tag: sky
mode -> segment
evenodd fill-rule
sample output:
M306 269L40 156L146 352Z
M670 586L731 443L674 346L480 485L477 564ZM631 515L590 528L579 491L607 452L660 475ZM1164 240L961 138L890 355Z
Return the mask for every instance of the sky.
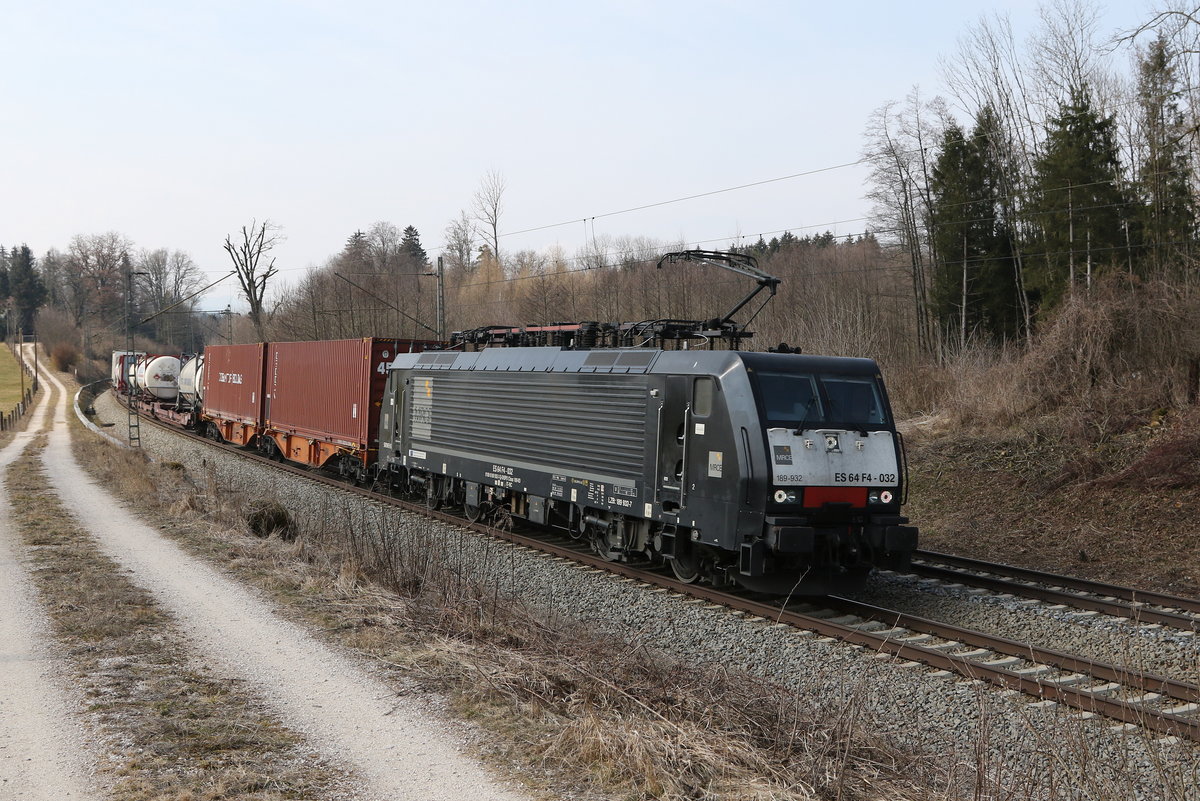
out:
M337 253L351 234L380 220L418 228L427 251L436 256L446 226L466 208L489 170L504 176L501 248L574 251L591 237L644 236L709 248L777 232L857 234L866 229L865 171L860 160L870 112L920 86L923 94L946 93L938 63L981 16L1005 12L1021 37L1037 25L1037 2L704 2L523 2L393 1L24 2L0 0L0 243L65 250L72 236L119 231L141 248L183 250L214 280L231 270L223 239L254 220L274 222L285 237L274 252L282 281L293 282ZM1127 29L1149 16L1144 1L1100 7L1103 32ZM762 181L771 183L623 214L613 212ZM203 304L217 309L236 299L233 279L210 291Z

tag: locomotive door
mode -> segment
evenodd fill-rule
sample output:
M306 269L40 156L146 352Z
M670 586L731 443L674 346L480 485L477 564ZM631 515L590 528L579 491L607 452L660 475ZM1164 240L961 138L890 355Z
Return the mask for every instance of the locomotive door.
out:
M656 489L664 513L674 513L686 505L686 490L688 450L688 429L690 385L690 378L682 376L670 376L666 380L662 402L659 413Z

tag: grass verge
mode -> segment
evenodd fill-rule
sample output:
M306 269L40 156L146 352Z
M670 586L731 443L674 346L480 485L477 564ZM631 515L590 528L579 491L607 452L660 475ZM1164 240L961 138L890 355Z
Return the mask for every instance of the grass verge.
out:
M179 632L168 615L112 561L104 556L48 489L37 453L41 442L8 468L5 480L12 506L20 510L19 533L29 555L33 579L50 615L55 634L70 654L71 666L89 701L87 709L104 733L108 761L102 769L113 774L113 797L119 801L247 799L257 801L324 796L335 776L330 768L311 759L299 737L285 728L232 680L207 675L190 661Z
M14 354L6 344L0 347L0 414L6 414L14 409L16 405L21 399L22 375L23 373ZM31 384L32 380L30 376L24 375L24 382L27 389Z

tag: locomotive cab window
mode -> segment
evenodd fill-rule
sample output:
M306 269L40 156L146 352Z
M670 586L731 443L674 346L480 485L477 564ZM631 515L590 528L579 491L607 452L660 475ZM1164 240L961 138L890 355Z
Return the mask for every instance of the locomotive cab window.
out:
M842 425L871 426L888 424L887 415L878 383L874 377L772 372L760 371L756 376L758 396L768 425L810 427L822 425Z

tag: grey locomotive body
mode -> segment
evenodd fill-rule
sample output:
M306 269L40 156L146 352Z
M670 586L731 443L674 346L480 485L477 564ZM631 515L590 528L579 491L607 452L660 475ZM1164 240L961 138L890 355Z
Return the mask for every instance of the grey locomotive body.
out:
M667 562L680 578L734 581L757 591L821 594L858 587L873 566L904 567L916 543L916 532L900 514L904 461L877 366L871 360L724 351L598 350L582 351L547 348L494 348L472 353L434 352L401 355L392 363L380 415L379 475L393 485L422 491L430 505L459 504L473 520L488 515L526 519L590 539L599 553L610 559Z

